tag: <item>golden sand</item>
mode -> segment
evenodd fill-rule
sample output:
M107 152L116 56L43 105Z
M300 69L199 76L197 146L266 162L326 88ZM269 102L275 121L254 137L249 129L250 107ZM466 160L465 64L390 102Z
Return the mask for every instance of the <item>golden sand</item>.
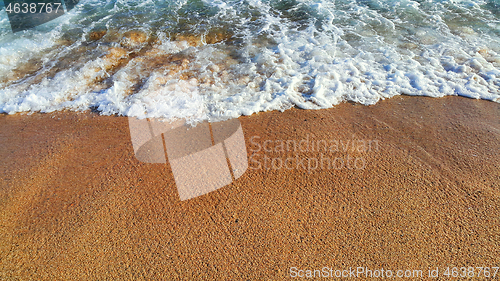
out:
M64 113L0 116L0 255L0 279L5 280L101 280L105 279L216 280L280 280L290 277L290 268L307 269L363 267L371 268L423 270L426 275L429 268L456 266L494 267L500 265L500 108L498 103L454 97L436 99L421 97L396 97L369 107L347 103L326 110L310 111L293 109L283 112L268 112L240 118L245 136L249 158L257 154L255 142L282 140L378 140L379 148L360 152L341 151L328 155L363 157L367 165L362 169L318 169L309 172L303 169L250 169L234 183L209 194L180 202L169 164L144 164L134 158L126 117L99 116L93 113ZM303 157L319 157L319 150L302 152ZM282 157L281 153L269 152L268 157Z

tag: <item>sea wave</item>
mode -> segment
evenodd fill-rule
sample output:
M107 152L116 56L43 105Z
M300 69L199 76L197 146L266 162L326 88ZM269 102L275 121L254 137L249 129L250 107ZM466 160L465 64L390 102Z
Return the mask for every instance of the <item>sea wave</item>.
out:
M285 110L292 107L308 109L329 108L346 100L368 105L400 94L436 97L455 95L500 102L500 1L460 1L456 0L424 1L397 0L389 1L366 0L362 1L304 0L272 1L255 0L239 1L115 1L86 0L64 15L46 24L21 32L11 33L5 9L0 12L0 112L7 113L66 110L96 110L104 114L146 117L183 118L214 121L270 110Z

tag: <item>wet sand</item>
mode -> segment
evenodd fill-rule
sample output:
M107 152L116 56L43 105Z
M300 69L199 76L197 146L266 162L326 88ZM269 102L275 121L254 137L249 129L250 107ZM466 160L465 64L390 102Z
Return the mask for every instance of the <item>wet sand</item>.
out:
M259 169L254 161L244 175L231 184L209 194L185 201L180 201L169 164L144 164L135 159L126 117L99 116L95 113L61 113L0 116L0 279L46 280L154 280L280 280L290 277L290 268L315 270L325 267L341 270L358 267L389 270L422 270L425 278L430 268L443 270L449 266L500 267L500 103L462 98L395 97L372 106L345 103L331 109L312 111L294 109L283 112L268 112L240 118L250 159L299 157L303 159L340 158L359 159L358 166L308 169L296 165L293 169L279 168L279 160ZM337 140L338 151L309 150L297 153L255 150L267 140L273 145L278 140ZM342 149L353 140L376 143L370 150Z

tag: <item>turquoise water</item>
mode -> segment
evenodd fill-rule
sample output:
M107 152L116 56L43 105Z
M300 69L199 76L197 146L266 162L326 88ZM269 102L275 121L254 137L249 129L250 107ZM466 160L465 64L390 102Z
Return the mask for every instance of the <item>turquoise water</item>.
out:
M268 110L284 110L296 106L307 109L328 108L347 100L367 105L401 94L438 97L456 95L500 102L500 1L374 1L336 1L330 0L298 1L81 1L73 10L57 19L29 30L12 33L5 10L0 11L0 111L7 113L41 111L94 109L104 114L175 118L216 119L240 116ZM132 44L122 37L131 31L141 33L146 41ZM113 48L125 49L119 64L108 57ZM91 32L107 30L107 34L97 40L89 39ZM189 37L201 39L201 45L188 44L182 40ZM182 67L170 58L183 57ZM209 41L212 34L217 34L219 40Z

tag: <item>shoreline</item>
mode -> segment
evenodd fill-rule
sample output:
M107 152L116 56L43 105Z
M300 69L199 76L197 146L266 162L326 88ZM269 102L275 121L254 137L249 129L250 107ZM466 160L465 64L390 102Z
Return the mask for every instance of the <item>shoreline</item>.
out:
M311 110L290 109L283 112L263 112L239 118L243 130L249 159L278 158L284 163L288 157L302 157L306 168L309 159L316 159L318 166L322 158L363 158L366 164L362 169L301 169L273 168L271 159L269 169L249 169L231 184L210 193L185 201L180 201L169 164L149 164L136 161L131 143L127 117L99 116L95 112L0 115L1 160L0 169L0 277L7 279L210 279L282 279L290 277L290 268L305 269L364 267L371 269L427 270L452 266L494 267L500 265L500 103L457 97L438 98L397 96L371 106L343 103L331 109ZM322 140L338 140L338 151L311 150L299 152L276 149L277 141L295 140L299 143L307 137L318 144ZM342 150L348 140L378 140L378 150ZM275 144L269 152L264 149L264 141ZM254 140L262 149L258 151L250 139Z

